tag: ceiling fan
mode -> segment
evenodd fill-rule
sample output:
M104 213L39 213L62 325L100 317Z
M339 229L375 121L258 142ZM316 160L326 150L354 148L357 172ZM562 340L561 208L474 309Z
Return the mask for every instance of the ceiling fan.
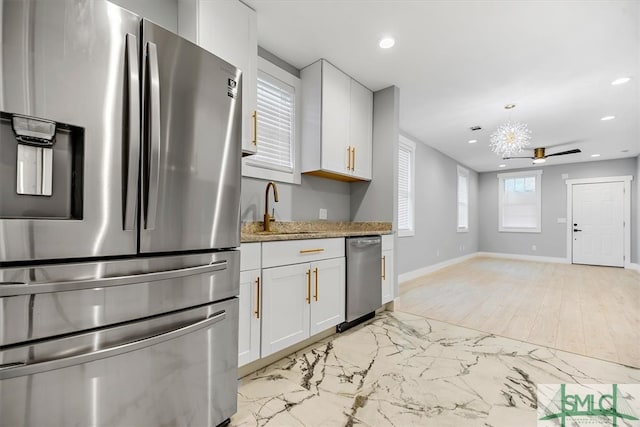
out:
M540 163L544 163L548 157L564 155L581 153L581 149L574 149L555 153L549 154L545 154L545 147L534 148L534 153L533 157L528 156L520 157L505 157L502 159L516 159L521 158L528 159L532 159L534 164Z

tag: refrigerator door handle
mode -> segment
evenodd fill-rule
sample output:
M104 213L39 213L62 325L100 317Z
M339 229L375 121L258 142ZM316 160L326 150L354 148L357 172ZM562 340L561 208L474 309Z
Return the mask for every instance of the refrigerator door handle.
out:
M99 288L118 286L164 280L196 275L204 274L227 269L228 264L227 260L222 260L210 264L171 270L131 275L102 278L44 283L32 283L0 282L0 297L70 291L75 290Z
M147 90L147 114L145 114L147 134L147 142L149 151L148 168L149 172L145 214L145 221L144 228L147 230L154 230L156 221L161 161L160 154L160 133L161 129L160 124L160 89L159 72L157 52L157 47L155 43L147 42L146 47L146 70L145 83Z
M137 38L132 34L126 34L126 60L127 68L126 72L127 84L127 93L128 103L126 107L128 115L128 154L127 177L125 199L125 208L123 226L123 230L134 230L136 221L138 178L139 173L140 127L140 106L139 73Z
M226 310L222 310L205 319L196 322L183 327L160 334L141 339L137 339L133 341L92 352L31 364L22 364L4 368L0 368L0 380L35 374L47 371L88 363L99 360L138 350L165 342L197 331L201 329L210 327L226 318Z

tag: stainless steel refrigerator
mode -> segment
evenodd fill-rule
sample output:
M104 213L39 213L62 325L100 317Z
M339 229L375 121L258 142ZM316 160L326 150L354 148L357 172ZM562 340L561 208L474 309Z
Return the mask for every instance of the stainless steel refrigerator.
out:
M0 0L0 426L213 426L224 422L236 411L239 256L239 240L241 80L241 71L188 41L105 0Z

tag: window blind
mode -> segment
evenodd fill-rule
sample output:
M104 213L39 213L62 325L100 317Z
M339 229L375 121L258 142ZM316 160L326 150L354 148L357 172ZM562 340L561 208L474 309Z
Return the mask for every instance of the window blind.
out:
M514 228L535 228L538 224L538 207L536 191L536 179L533 175L528 177L508 178L504 180L503 214L502 221L503 227Z
M248 164L289 173L293 172L295 124L295 88L259 70L257 84L257 153L246 160Z
M412 163L413 150L408 146L399 143L398 168L398 230L413 230L413 205L412 201L413 183L411 182L412 174Z
M498 174L499 184L499 231L510 232L541 232L541 182L542 170L533 171Z

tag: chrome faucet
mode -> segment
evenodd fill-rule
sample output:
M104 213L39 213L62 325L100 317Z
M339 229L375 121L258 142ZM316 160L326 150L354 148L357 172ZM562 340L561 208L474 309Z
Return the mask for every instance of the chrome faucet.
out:
M271 181L266 185L265 198L265 204L264 223L263 227L264 231L270 231L270 222L275 221L275 217L269 214L268 210L269 206L268 198L269 194L269 188L272 187L274 195L274 201L278 203L278 191L275 182Z

